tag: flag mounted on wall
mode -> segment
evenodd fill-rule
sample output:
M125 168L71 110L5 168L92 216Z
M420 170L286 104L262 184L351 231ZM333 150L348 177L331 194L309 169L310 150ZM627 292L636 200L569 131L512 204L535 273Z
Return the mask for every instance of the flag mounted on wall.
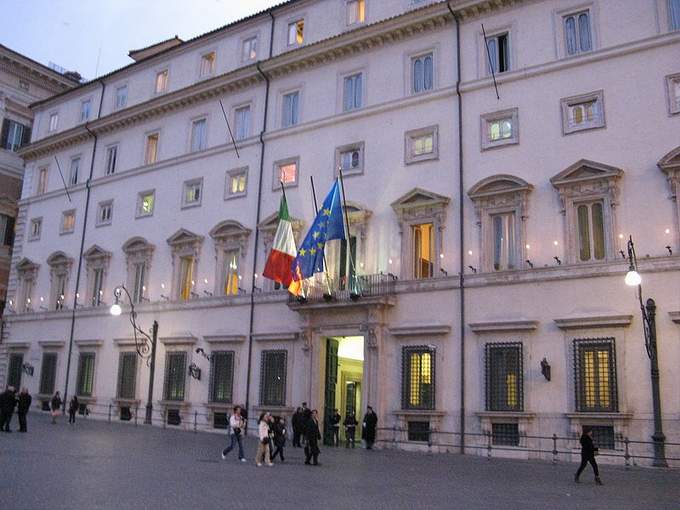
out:
M303 242L292 265L292 282L288 288L293 295L302 295L302 280L309 278L316 273L324 271L324 253L326 242L335 239L346 239L343 217L340 186L338 179L336 179Z
M280 283L287 288L292 283L292 265L298 253L296 247L285 194L281 198L279 213L279 223L276 232L272 249L269 255L263 272L263 276Z

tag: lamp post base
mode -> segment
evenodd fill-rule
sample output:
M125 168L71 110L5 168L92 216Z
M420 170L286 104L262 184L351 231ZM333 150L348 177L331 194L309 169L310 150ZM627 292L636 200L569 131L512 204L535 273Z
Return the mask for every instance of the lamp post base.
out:
M662 433L656 433L652 435L653 442L654 454L653 467L668 467L665 455L665 435Z
M153 410L151 402L146 405L146 410L144 424L147 425L151 425L152 423L152 414Z

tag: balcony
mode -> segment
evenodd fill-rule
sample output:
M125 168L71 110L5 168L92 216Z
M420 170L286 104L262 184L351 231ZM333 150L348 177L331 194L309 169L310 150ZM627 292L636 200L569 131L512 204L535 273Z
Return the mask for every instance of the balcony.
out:
M291 309L300 311L315 308L359 306L377 304L394 305L397 277L389 272L369 275L356 275L353 285L348 285L346 278L338 279L320 274L314 279L304 285L305 298L289 295L288 305Z

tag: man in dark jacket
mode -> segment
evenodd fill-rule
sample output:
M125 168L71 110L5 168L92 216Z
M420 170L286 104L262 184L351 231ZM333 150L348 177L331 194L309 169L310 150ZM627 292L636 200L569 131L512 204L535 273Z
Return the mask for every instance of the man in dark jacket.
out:
M314 465L318 465L318 456L320 452L318 445L318 442L321 437L318 421L318 414L317 410L312 410L305 424L305 437L307 441L305 448L305 458L306 456L305 464L309 465L311 459L313 464Z
M338 409L334 409L334 411L331 417L332 434L332 438L333 446L338 447L339 445L339 434L340 428L341 416L338 411Z
M0 431L11 432L10 428L10 424L16 403L15 391L13 387L9 386L6 391L0 394Z
M592 428L584 426L582 435L580 439L581 449L581 463L575 475L575 482L579 484L579 478L582 472L588 463L590 463L594 472L596 485L602 485L602 482L599 476L599 472L595 457L598 448L594 445L592 437Z
M352 448L356 447L355 446L355 437L356 427L358 423L353 413L350 413L345 419L343 423L345 427L345 434L346 440L345 447L349 449L350 443Z
M302 408L298 407L292 417L293 441L293 447L301 447L300 439L303 431L303 417Z
M363 421L362 428L362 437L366 443L366 449L371 449L375 441L377 424L378 418L376 414L371 406L367 406L367 411Z
M27 388L22 388L17 399L17 413L20 427L19 432L27 432L27 426L26 417L31 405L32 399L31 395L28 392Z

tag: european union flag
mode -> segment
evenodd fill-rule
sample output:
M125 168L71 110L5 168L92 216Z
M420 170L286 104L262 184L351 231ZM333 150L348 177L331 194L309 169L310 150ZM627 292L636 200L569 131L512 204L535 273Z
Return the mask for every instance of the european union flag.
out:
M298 251L297 256L292 265L293 278L297 280L309 278L315 273L323 271L325 243L333 239L346 239L345 234L339 184L338 179L336 179L303 242Z

